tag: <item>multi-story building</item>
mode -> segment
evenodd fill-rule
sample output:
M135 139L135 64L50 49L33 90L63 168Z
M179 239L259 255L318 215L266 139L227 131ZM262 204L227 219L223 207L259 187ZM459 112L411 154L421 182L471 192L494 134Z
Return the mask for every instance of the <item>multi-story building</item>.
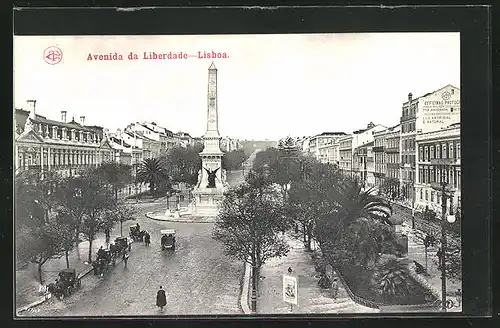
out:
M400 176L400 180L402 188L403 196L406 200L414 199L414 185L416 173L416 151L415 138L418 133L424 133L438 130L451 124L460 122L460 90L452 85L448 85L440 89L417 98L413 98L411 92L408 96L408 100L402 105L402 115L400 120L401 126Z
M356 170L357 166L353 165L353 154L355 149L362 145L372 142L374 139L374 134L383 130L387 127L380 125L376 125L370 122L365 129L361 129L353 132L352 135L348 135L338 138L339 148L339 168L347 172L348 171L352 175L359 171Z
M374 158L372 149L375 141L371 141L355 148L353 155L353 170L359 177L363 187L367 188L375 186L375 174Z
M181 139L179 135L176 135L171 131L163 127L159 126L154 122L143 122L141 125L159 135L157 138L160 143L160 152L163 156L167 151L172 148L176 145L181 145ZM155 138L151 138L156 140L156 135Z
M338 164L339 168L343 170L345 173L350 172L352 173L352 147L353 135L346 135L338 139L338 147L339 159Z
M423 133L416 135L416 146L418 150L416 162L416 168L418 173L415 185L416 197L415 202L416 208L428 207L441 214L441 200L440 193L436 190L442 182L446 182L449 190L452 194L452 205L453 213L460 201L461 189L461 161L460 138L460 124L456 123L442 129ZM450 211L450 202L447 200L447 207Z
M322 133L308 138L308 150L316 159L326 163L327 161L327 157L325 147L326 146L334 142L340 137L347 134L343 132L324 132ZM320 151L321 148L324 151Z
M112 160L112 149L101 127L91 126L85 126L85 116L80 116L80 124L73 119L71 122L66 122L66 111L61 111L61 121L52 120L40 115L36 114L36 100L28 101L29 110L15 109L14 121L16 126L14 147L15 155L15 173L28 169L33 169L43 173L47 171L57 171L63 176L77 175L83 169L101 164Z
M161 155L162 147L160 139L161 138L160 133L138 122L130 124L125 128L125 132L127 132L135 138L142 139L143 159L152 158L156 158ZM166 151L166 141L163 142L164 151Z
M194 140L188 133L182 132L181 131L174 134L174 135L179 141L180 139L180 144L184 146L184 147L189 146L194 146Z
M238 139L234 139L229 137L222 137L220 143L221 150L225 152L229 152L237 150L241 148L241 145Z
M329 163L337 165L339 164L340 157L339 150L340 149L339 138L337 138L329 141L323 145L322 144L319 148L319 160L323 163Z
M386 178L393 178L399 180L400 166L400 146L401 140L400 133L401 125L399 124L395 126L388 129L385 138L384 151L385 155L384 157L386 164Z
M373 133L374 141L372 149L374 161L374 183L377 188L381 188L385 179L387 172L387 166L385 156L385 150L386 136L388 129Z

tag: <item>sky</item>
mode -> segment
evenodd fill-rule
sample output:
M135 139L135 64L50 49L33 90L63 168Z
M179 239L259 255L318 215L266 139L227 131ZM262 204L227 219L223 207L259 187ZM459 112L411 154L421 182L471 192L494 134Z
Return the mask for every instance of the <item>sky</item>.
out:
M369 122L389 126L397 124L401 115L401 106L411 91L414 98L450 84L460 88L460 33L345 33L337 34L236 35L170 36L14 36L14 104L16 108L28 108L25 100L36 99L36 113L49 119L60 120L62 110L67 110L68 120L85 116L85 124L103 126L113 132L133 122L154 122L174 132L184 131L195 137L202 136L206 132L208 68L213 61L218 70L218 96L219 130L221 135L239 139L274 140L288 136L307 136L325 132L351 132L365 127ZM143 52L170 53L184 53L194 56L186 59L143 60ZM63 53L62 61L51 66L44 59L44 51L51 46L57 46ZM123 60L88 60L89 55L116 53L123 55ZM198 51L226 53L227 58L197 58ZM129 52L137 53L139 60L128 60Z

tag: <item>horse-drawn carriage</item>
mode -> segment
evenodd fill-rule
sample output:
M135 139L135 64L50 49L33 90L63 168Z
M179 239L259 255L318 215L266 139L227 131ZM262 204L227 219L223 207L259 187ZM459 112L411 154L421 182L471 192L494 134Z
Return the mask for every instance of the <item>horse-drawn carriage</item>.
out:
M115 243L110 245L110 250L111 252L115 257L123 254L126 250L130 251L131 249L131 244L128 238L121 236L123 237L119 237L115 238L114 242Z
M114 267L116 263L116 253L114 253L109 249L101 249L103 248L99 249L96 256L96 260L92 263L92 265L94 269L94 275L97 275L102 274L109 269L109 265L112 264Z
M146 231L142 231L140 230L140 226L137 224L136 224L129 227L130 233L129 231L130 238L131 238L135 241L141 241L141 243L144 239L144 238Z
M169 249L173 251L175 251L175 241L176 243L175 236L175 230L173 229L165 229L160 231L161 235L162 235L161 240L161 246L162 250Z
M65 269L60 271L58 275L59 277L54 284L53 282L46 287L49 292L60 300L61 300L65 297L70 296L73 292L75 290L81 287L81 281L77 276L76 271L73 267L69 269Z

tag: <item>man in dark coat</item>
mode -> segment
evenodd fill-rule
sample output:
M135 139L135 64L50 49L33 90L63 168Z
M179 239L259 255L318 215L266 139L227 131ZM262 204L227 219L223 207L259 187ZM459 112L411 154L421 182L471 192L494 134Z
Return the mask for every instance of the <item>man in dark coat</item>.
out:
M163 307L167 304L165 291L163 289L161 285L160 288L157 293L156 301L156 305L161 309L159 310L163 310Z

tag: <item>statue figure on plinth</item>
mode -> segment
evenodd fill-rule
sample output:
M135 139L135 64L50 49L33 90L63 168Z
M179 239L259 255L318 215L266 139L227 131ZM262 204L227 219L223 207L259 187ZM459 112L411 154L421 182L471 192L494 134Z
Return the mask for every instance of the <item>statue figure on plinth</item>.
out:
M215 186L216 172L221 168L214 169L216 170L212 170L205 168L204 168L208 175L208 183L207 188L213 188L217 187Z

